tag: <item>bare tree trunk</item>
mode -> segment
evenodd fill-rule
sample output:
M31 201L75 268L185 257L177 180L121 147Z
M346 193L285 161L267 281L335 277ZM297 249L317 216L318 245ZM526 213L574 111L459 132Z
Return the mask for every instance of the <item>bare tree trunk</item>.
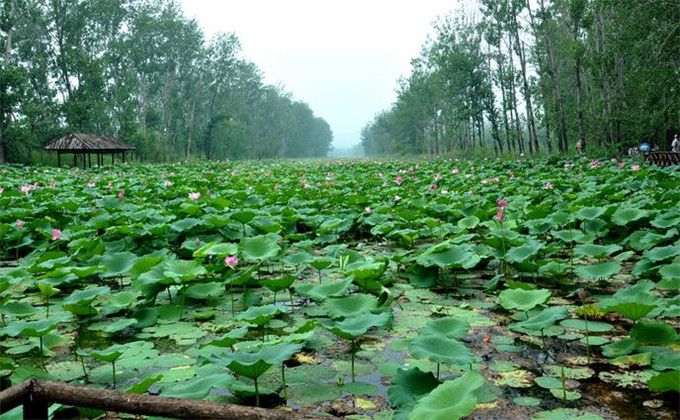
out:
M516 135L517 148L520 153L525 153L521 124L517 107L517 98L515 86L514 63L512 49L511 47L512 43L511 39L508 39L509 49L509 56L510 86L509 85L511 105L512 106L511 111L514 115Z
M548 153L552 153L551 129L550 124L549 110L548 103L547 82L545 76L545 67L543 61L542 55L538 47L540 41L538 32L529 0L526 3L530 19L530 23L536 44L536 57L538 65L538 74L541 87L542 102L544 115L545 139Z
M532 99L527 77L524 43L520 41L518 32L515 30L515 44L520 62L523 87L522 92L525 99L526 107L527 121L529 136L530 150L532 149L531 145L533 141L533 148L532 152L537 153L539 152L539 148L533 109Z
M4 123L6 110L2 106L2 101L0 101L0 164L5 164L5 146L4 129L5 131ZM7 29L3 67L3 73L7 70L11 56L12 46L13 27L14 25L12 21L12 25ZM14 20L16 4L15 0L11 0L10 7L10 21ZM5 92L0 92L1 96Z
M505 79L503 59L503 55L501 47L501 43L499 40L498 49L498 61L499 83L501 91L502 99L502 110L506 144L508 152L514 149L513 144L510 139L510 126L508 121L507 112L507 99L506 94ZM500 30L499 32L499 38L500 36Z
M548 66L551 83L552 93L555 112L557 116L558 128L557 132L558 136L558 150L563 153L567 152L568 148L566 124L566 118L559 90L558 84L554 50L550 28L550 20L544 6L544 0L539 0L540 9L544 20L543 23L544 34L548 55Z
M187 140L186 155L186 159L187 163L190 159L191 147L191 145L193 134L193 122L194 118L196 101L194 99L191 106L190 115L188 123L189 127L189 132Z

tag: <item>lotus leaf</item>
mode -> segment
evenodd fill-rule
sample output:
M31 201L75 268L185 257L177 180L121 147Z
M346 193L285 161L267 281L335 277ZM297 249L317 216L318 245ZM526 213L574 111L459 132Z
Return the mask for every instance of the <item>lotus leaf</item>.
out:
M426 396L420 399L415 405L409 417L410 420L457 420L469 415L474 410L477 399L475 392L484 385L484 380L482 376L476 372L470 371L461 377L441 384Z

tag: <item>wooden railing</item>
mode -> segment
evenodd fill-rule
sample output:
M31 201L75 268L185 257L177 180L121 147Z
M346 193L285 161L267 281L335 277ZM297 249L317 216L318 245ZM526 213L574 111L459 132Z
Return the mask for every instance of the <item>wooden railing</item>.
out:
M676 152L651 152L645 155L645 160L649 163L664 167L675 165L680 165L680 153Z
M117 391L81 386L76 386L54 381L32 379L0 392L0 415L23 404L23 419L48 419L48 407L50 403L58 403L77 407L98 409L115 412L153 416L158 416L183 419L270 420L305 419L319 418L298 413L228 404L178 398L125 393Z

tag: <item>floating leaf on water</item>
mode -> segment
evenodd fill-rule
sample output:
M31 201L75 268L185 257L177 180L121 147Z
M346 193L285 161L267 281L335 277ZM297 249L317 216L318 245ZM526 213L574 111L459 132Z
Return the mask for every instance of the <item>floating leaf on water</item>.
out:
M600 416L586 411L568 408L560 408L549 411L542 411L535 414L532 418L534 420L605 420Z
M514 404L521 406L532 407L536 407L540 405L541 404L541 400L537 398L529 397L516 397L512 400Z
M592 333L595 332L607 332L613 329L613 325L604 322L594 321L587 321L580 319L568 319L560 322L562 326L583 331L587 330Z
M550 290L544 289L535 290L513 289L505 289L499 295L499 302L506 310L515 309L522 311L528 311L539 305L544 303L549 299L551 294Z
M580 399L582 396L579 392L573 391L566 391L560 388L561 389L556 389L552 388L554 389L550 389L551 394L557 398L561 400L572 401Z

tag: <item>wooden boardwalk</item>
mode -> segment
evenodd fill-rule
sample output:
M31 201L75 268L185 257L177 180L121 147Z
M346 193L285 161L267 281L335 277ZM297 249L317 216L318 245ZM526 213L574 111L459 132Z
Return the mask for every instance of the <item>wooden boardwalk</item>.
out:
M661 152L651 152L645 156L645 161L651 164L659 166L666 167L676 165L680 165L680 153L676 152L668 152L665 151Z

